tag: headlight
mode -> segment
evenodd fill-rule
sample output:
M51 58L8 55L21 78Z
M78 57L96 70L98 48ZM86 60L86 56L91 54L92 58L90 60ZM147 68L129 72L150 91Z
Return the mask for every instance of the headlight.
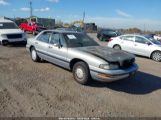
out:
M101 64L99 67L99 68L107 70L114 70L119 68L120 67L116 64Z

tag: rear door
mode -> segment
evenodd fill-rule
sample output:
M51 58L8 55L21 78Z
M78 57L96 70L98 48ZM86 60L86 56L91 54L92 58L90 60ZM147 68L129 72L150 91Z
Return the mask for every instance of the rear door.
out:
M122 50L124 50L131 53L134 53L134 43L135 37L131 35L132 36L128 35L130 36L122 36L120 37L121 41L120 43Z

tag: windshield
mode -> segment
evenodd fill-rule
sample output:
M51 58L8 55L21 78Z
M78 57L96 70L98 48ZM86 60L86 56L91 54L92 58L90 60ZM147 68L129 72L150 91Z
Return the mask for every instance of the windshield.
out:
M63 35L67 42L68 47L71 48L80 47L95 46L99 46L97 42L96 42L85 34L77 33L64 33Z
M116 37L121 35L121 33L117 31L110 30L106 30L102 32L104 33L102 34L109 35L112 37Z
M39 26L44 26L42 24L38 23L36 23L38 27Z
M12 23L0 23L0 29L18 29L18 26L16 24L11 22Z
M153 37L147 36L145 37L153 43L157 45L161 45L161 42L157 40L156 41Z

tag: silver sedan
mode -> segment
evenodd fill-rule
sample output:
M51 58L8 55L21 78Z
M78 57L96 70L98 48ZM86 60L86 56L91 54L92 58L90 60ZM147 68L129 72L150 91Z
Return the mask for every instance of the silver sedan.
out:
M91 79L108 82L114 81L126 78L134 75L138 68L138 67L135 63L135 56L126 52L112 49L110 48L100 46L92 39L83 33L65 31L53 30L47 30L49 31L44 31L42 32L34 38L28 40L27 43L27 49L30 53L33 61L36 62L40 61L42 59L48 61L57 65L73 71L73 75L76 81L80 83L81 84L85 84L89 83Z
M160 62L161 60L161 43L158 41L149 36L145 36L139 35L127 34L129 35L124 35L114 38L113 37L109 43L108 42L108 47L112 47L111 48L123 50L134 54L148 57L158 62Z

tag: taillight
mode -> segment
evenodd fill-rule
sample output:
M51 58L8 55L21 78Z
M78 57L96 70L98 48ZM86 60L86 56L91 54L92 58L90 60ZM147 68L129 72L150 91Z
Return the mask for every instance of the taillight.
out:
M109 42L113 40L111 37L109 40Z

